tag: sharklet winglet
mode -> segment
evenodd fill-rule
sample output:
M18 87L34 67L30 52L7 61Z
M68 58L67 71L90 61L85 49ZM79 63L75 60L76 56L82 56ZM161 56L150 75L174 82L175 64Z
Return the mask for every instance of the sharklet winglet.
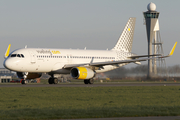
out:
M5 58L7 58L9 56L11 44L10 43L7 49L5 54Z
M177 43L177 41L172 48L170 52L167 56L162 56L157 58L164 58L172 56L175 50Z
M171 50L169 54L169 56L173 55L175 49L177 44L177 42L176 42Z

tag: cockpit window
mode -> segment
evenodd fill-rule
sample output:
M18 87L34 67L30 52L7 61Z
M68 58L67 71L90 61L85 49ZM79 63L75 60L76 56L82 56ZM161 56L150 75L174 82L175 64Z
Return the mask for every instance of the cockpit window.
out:
M12 54L11 57L16 57L16 54Z
M20 54L17 54L17 57L21 57Z
M24 56L25 55L21 54L21 57L24 58Z
M24 58L24 55L22 54L11 54L10 58L11 57L15 57Z

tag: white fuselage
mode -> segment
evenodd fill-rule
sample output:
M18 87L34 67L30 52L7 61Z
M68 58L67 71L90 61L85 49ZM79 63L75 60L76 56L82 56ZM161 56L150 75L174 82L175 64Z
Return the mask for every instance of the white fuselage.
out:
M4 62L4 66L8 69L18 72L32 72L41 73L45 72L45 73L62 74L69 74L71 70L65 69L64 70L64 65L73 64L79 64L95 62L105 62L109 61L126 60L127 58L133 54L126 52L111 50L94 50L64 49L60 49L34 48L25 48L23 49L19 49L12 52L9 56ZM121 66L126 65L124 64L120 64L119 66L111 65L104 66L102 69L96 70L96 73L109 71L110 70L115 69Z
M55 80L53 76L55 74L67 74L71 73L72 74L77 78L81 77L84 79L89 79L93 78L96 73L109 71L117 68L132 62L136 63L140 61L140 60L136 61L135 58L132 58L133 54L131 53L134 31L136 18L129 18L129 19L126 24L124 29L116 44L112 50L89 50L67 49L62 49L40 48L29 48L19 49L14 51L9 55L10 48L10 44L5 54L4 68L5 67L10 70L23 73L24 78L26 77L28 72L33 73L47 73L51 75L51 76L50 80L49 78L50 84L54 82L55 81L51 82L51 77L54 81ZM86 77L92 73L91 77L88 78ZM83 67L81 68L77 68L76 70L76 67Z

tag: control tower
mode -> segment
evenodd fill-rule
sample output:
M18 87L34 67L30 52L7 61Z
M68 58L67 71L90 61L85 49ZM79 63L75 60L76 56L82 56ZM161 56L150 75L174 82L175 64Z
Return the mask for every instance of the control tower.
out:
M146 29L147 33L148 49L148 55L152 55L152 44L155 34L154 30L158 28L156 27L158 23L158 27L159 25L158 20L159 14L160 13L156 11L156 6L155 4L151 2L152 3L149 3L147 7L148 11L144 12L143 13L145 20ZM147 78L149 79L153 77L152 68L153 68L152 65L152 60L148 60L148 73ZM150 59L150 56L149 57Z

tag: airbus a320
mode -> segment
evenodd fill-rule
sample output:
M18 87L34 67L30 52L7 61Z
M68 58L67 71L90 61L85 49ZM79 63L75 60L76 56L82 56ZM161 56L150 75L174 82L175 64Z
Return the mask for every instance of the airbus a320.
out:
M140 61L145 61L151 59L168 57L172 55L175 49L177 42L176 42L168 56L146 55L142 55L138 56L138 55L131 53L135 24L136 18L130 18L127 23L119 39L114 47L110 50L88 50L70 49L38 48L24 48L15 50L10 53L10 45L9 45L5 54L5 59L3 64L5 68L16 72L18 77L22 79L21 83L25 85L25 80L38 78L41 77L42 73L46 73L51 76L48 80L49 84L58 84L58 79L54 76L57 74L70 74L72 78L77 79L84 80L84 84L93 84L95 75L98 73L109 71L131 63L141 64Z

